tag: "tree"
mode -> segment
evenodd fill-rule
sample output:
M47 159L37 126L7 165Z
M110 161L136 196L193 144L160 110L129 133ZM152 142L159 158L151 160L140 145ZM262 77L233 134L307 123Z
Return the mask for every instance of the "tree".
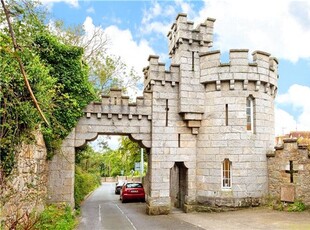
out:
M12 1L7 4L8 11L12 19L11 27L14 34L18 49L13 49L14 47L10 39L10 31L8 27L3 24L0 33L0 58L1 66L0 73L1 79L0 108L0 158L2 166L6 165L4 168L9 170L13 164L14 154L16 146L23 140L31 141L32 131L36 129L41 128L50 152L60 146L60 141L69 134L82 114L83 108L91 101L95 98L95 92L92 85L88 80L88 68L83 59L83 48L62 44L57 37L51 34L44 22L45 13L37 2L31 1ZM30 84L34 94L42 110L52 125L47 127L42 121L38 112L33 105L31 101L31 96L24 83L23 78L19 71L19 62L15 60L19 58L22 62ZM0 12L0 18L3 23L5 16L3 9Z
M36 51L40 56L41 60L50 67L50 75L57 79L55 86L57 94L54 98L52 106L53 108L51 119L51 127L47 127L44 129L45 139L47 142L47 146L51 152L52 151L59 146L58 140L61 140L65 138L76 124L79 118L82 116L84 107L95 98L95 92L91 84L88 80L88 66L82 61L83 49L81 48L63 44L59 42L55 36L48 34L43 34L36 37L34 41L36 47Z
M30 141L32 138L31 132L42 124L42 120L32 101L30 93L25 84L19 66L21 62L26 73L30 85L40 106L47 115L50 110L49 105L55 93L53 86L56 80L49 75L49 68L42 63L38 55L32 50L33 37L35 34L44 32L44 27L40 20L35 16L33 11L25 10L34 6L30 3L18 3L11 0L8 9L13 18L11 25L11 29L14 34L15 44L19 49L14 49L11 36L11 32L8 27L4 27L0 32L0 62L1 64L0 73L1 78L0 85L0 159L1 167L5 174L9 174L14 164L15 154L15 149L21 141L25 140ZM5 14L2 6L0 13L0 21L5 22Z
M132 175L132 171L135 167L135 162L140 162L141 153L141 149L138 143L132 141L127 137L121 137L120 142L120 146L118 149L114 150L108 149L103 155L104 168L104 172L103 176L110 176L114 177L122 174L126 176L130 176ZM147 154L145 150L144 153L144 162L147 162ZM143 168L146 169L146 167Z
M83 60L89 65L90 80L99 93L107 93L109 89L115 87L123 89L124 92L130 87L138 86L139 77L133 68L129 68L122 62L121 58L113 55L108 55L107 52L109 40L101 27L95 27L91 30L85 31L83 25L78 25L69 27L65 25L63 21L58 20L51 24L52 31L66 44L82 47L85 51L83 55Z

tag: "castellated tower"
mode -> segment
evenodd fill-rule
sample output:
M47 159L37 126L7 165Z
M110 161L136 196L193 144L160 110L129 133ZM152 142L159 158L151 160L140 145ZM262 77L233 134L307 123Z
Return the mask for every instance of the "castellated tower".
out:
M144 69L145 80L144 85L144 93L152 94L151 117L151 141L148 172L149 190L147 202L147 214L158 214L169 213L171 205L188 211L221 206L226 207L239 207L259 205L262 199L267 193L268 184L266 152L274 148L274 100L277 89L277 68L278 62L267 53L259 51L252 52L252 60L248 60L248 49L239 49L229 50L229 63L220 63L220 51L211 50L213 39L213 26L215 19L208 18L205 22L194 28L193 22L188 22L186 14L179 14L168 35L169 43L169 53L171 60L170 70L166 72L164 64L158 62L159 56L149 56L149 66Z
M209 18L195 28L193 23L188 21L186 14L179 14L168 35L171 64L169 70L165 70L165 64L159 62L159 56L149 56L149 66L144 69L144 89L143 96L137 98L134 104L117 89L110 90L110 95L102 95L102 100L90 103L84 110L84 115L63 142L60 151L49 163L49 175L48 180L49 202L65 202L74 205L74 164L75 148L82 146L88 141L93 140L100 134L127 135L148 150L148 168L144 183L146 190L147 213L153 215L169 213L172 207L179 208L185 211L200 210L209 210L216 207L241 207L259 205L263 197L267 194L268 182L266 153L274 148L274 100L277 89L277 60L265 52L255 51L249 61L248 49L229 50L229 63L220 63L220 51L212 50L214 19Z

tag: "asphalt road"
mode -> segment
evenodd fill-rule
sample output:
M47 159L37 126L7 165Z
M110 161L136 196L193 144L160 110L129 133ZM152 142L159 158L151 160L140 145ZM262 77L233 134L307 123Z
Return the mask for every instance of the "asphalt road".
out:
M145 203L134 202L122 204L119 200L119 195L114 194L115 183L103 183L101 187L96 190L83 204L81 210L81 215L80 224L77 229L80 230L96 230L107 229L116 230L120 229L125 230L167 230L171 229L186 230L204 229L211 230L220 230L224 229L235 230L296 230L310 230L310 210L298 213L276 211L265 207L244 209L243 210L219 213L192 213L174 212L168 215L154 216L150 216L145 213L146 207Z
M94 191L82 205L80 223L77 229L80 230L96 230L107 229L116 230L120 229L125 230L145 230L178 229L178 230L199 229L204 229L191 224L173 216L173 215L150 216L145 213L146 208L146 204L139 202L121 203L119 196L114 194L115 183L103 183L101 187Z

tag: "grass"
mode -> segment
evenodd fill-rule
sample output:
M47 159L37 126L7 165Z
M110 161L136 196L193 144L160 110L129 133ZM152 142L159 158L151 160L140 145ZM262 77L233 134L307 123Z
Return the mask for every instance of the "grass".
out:
M70 206L64 204L56 205L53 204L46 207L44 211L39 215L37 223L34 225L33 229L40 230L44 229L45 230L71 230L75 228L77 224L76 217L72 210Z

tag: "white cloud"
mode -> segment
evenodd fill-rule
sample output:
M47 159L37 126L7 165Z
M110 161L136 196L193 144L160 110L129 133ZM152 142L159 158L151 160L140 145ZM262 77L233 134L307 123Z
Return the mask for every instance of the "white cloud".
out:
M205 6L200 11L198 15L194 20L199 23L203 22L208 16L216 19L214 30L218 37L214 44L215 48L224 51L234 48L247 48L251 50L262 50L270 53L278 58L283 58L295 62L302 58L310 57L310 47L308 43L310 39L310 4L306 2L300 2L289 0L274 1L266 0L247 1L241 0L224 0L220 1L216 0L205 0Z
M79 7L79 5L78 0L38 0L42 3L46 5L50 6L54 3L63 2L68 4L74 7Z
M189 4L191 3L185 2L182 0L175 0L176 5L179 6L180 6L181 10L182 13L186 13L187 14L191 17L193 14L194 16L194 13L192 9L192 6Z
M86 11L88 13L95 13L95 9L93 7L89 7Z
M143 32L146 33L150 34L151 33L156 32L154 33L159 33L166 37L168 33L171 26L170 24L163 24L162 22L156 21L148 24L147 25L147 26L143 28Z
M110 149L115 150L119 148L120 146L120 137L122 136L110 135L98 135L97 139L93 141L88 142L88 143L94 150L98 152L103 152L101 151L104 149L100 148L100 143L103 142L107 142Z
M147 60L149 55L154 53L153 49L149 45L147 41L143 39L139 42L134 41L131 31L127 30L122 30L117 27L113 25L104 29L104 30L110 41L109 47L108 48L108 52L115 55L120 56L125 63L129 66L134 68L137 72L137 73L141 74L144 67L148 66L148 62Z
M162 9L160 5L157 1L153 2L152 3L152 7L148 9L143 12L143 17L142 22L143 24L148 22L152 20L154 18L160 15L161 15L162 11Z
M143 15L142 22L141 20L142 27L141 25L140 31L143 35L144 34L158 33L162 35L166 38L167 35L171 26L171 19L177 15L176 11L175 6L171 5L166 5L163 7L156 1L154 1L149 9L144 10ZM184 6L185 9L187 5L187 4L180 0L178 1L179 6Z
M281 109L277 108L275 110L275 136L278 136L290 133L290 131L292 131L296 130L296 125L297 125L296 121L292 115L291 115L287 112Z
M286 106L290 106L294 108L292 109L299 112L296 118L291 115L283 110L277 108L275 114L276 134L283 134L283 130L284 128L287 134L290 131L296 130L303 131L310 131L310 101L307 99L310 98L310 87L294 84L289 89L287 93L280 95L276 98L276 102L279 106L283 105Z

